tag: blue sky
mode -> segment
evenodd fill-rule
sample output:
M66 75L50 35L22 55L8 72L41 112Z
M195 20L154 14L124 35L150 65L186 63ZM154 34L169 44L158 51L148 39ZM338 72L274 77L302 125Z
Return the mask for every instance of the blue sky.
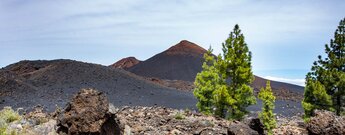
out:
M217 55L221 50L221 43L225 40L235 24L239 24L245 36L250 49L253 54L253 68L254 74L267 78L303 85L303 78L318 55L323 53L324 45L329 42L340 20L345 17L345 0L339 0L244 0L187 0L131 0L63 0L53 1L31 0L0 0L0 67L22 60L53 59L63 58L108 65L124 57L134 56L141 60L147 59L184 39L194 42L205 48L211 45Z

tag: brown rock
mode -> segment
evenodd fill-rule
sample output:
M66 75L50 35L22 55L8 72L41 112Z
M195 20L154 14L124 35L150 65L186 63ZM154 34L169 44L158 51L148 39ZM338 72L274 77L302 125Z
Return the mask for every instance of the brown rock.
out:
M135 107L125 107L119 110L116 114L116 116L119 122L118 124L120 128L123 133L138 134L153 134L158 135L162 134L167 135L182 134L182 135L189 134L187 135L194 134L200 135L209 134L216 134L214 135L223 134L227 134L227 129L231 122L227 120L204 115L197 113L193 113L189 111L184 111L161 107L141 107L137 106ZM176 119L177 114L182 115L185 119Z
M243 123L247 125L252 129L256 131L261 135L262 134L264 134L264 126L261 122L259 118L255 117L248 117L250 118L246 118L243 122L245 122Z
M65 109L58 118L57 122L58 128L59 126L58 132L60 131L69 134L69 135L74 134L82 134L103 135L115 135L115 129L118 129L116 123L114 119L115 116L109 112L109 104L107 99L105 95L101 92L91 89L82 89L78 94L73 97L72 101L70 101Z
M40 106L36 106L33 110L34 111L32 111L27 114L26 114L25 118L28 119L30 119L33 123L35 125L39 125L49 121L49 117L47 113L44 113L43 109L44 108Z
M256 133L256 131L252 129L248 126L242 123L238 122L235 122L229 126L228 129L228 135L259 135L257 131Z
M345 133L345 118L341 116L337 116L332 112L328 111L324 111L316 110L315 113L315 117L312 117L308 123L307 124L307 129L309 133L309 134L324 135L344 135Z
M305 128L300 127L292 125L283 125L285 126L281 126L275 129L273 129L273 134L276 135L308 135L308 134Z
M303 119L299 116L295 116L293 117L288 118L286 117L277 117L277 128L273 129L273 134L276 135L308 135L308 131L306 129Z

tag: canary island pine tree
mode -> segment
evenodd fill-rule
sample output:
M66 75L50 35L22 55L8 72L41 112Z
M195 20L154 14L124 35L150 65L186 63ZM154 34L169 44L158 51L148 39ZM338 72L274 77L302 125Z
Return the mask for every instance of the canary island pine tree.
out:
M246 107L256 103L256 98L254 97L253 90L249 85L253 81L254 77L251 68L251 53L249 50L247 45L244 40L244 37L240 30L238 25L235 25L233 32L231 32L228 38L222 45L223 49L223 55L218 55L217 59L211 54L212 50L209 49L208 53L204 55L205 62L203 64L201 72L197 74L196 79L194 83L196 87L194 90L194 94L198 101L197 106L200 112L208 114L212 113L213 114L225 118L240 120L247 113Z
M306 75L306 84L304 98L302 105L305 111L305 117L307 118L313 115L313 111L316 109L323 109L328 110L335 111L337 115L344 113L345 87L345 18L340 21L339 25L334 34L334 39L331 39L330 44L325 44L325 51L327 58L324 59L320 56L318 56L318 61L315 61L310 72Z
M244 115L248 113L246 109L249 105L256 104L256 98L254 97L253 90L249 85L254 79L254 77L251 68L251 53L245 41L244 35L242 34L240 29L238 25L236 24L233 30L229 35L229 36L223 44L222 43L223 59L218 61L222 62L221 63L219 69L221 78L228 81L226 88L230 97L228 103L230 103L228 110L230 120L231 119L238 119L236 120L242 119Z
M224 63L224 62L221 55L218 55L217 60L215 64L216 70L217 68L219 80L217 84L216 89L213 93L213 97L215 104L215 115L224 118L228 117L227 116L228 109L231 104L234 104L235 100L236 99L231 98L231 96L230 96L227 88L226 79L220 76L224 76L219 71L221 70L219 70L222 66Z
M261 88L261 89L258 95L258 98L262 100L262 106L263 104L262 111L259 115L259 117L263 124L266 130L268 135L272 135L273 134L272 129L276 127L276 121L274 116L273 111L275 107L274 105L276 97L274 96L270 85L270 81L267 81L266 88Z
M217 71L214 65L215 63L215 59L213 55L212 56L212 51L211 46L208 50L208 52L204 54L204 60L205 60L202 66L202 72L198 73L195 80L194 85L195 83L195 88L193 93L195 97L196 97L198 101L197 103L197 107L199 111L205 114L212 114L213 112L214 103L213 96L213 92L217 89L219 81L219 76Z
M304 117L308 122L308 118L313 115L313 111L316 109L329 110L331 110L332 101L331 100L331 96L327 94L325 87L318 81L311 78L310 75L307 75L306 85L304 94L305 96L302 102L302 105L305 111L305 115Z

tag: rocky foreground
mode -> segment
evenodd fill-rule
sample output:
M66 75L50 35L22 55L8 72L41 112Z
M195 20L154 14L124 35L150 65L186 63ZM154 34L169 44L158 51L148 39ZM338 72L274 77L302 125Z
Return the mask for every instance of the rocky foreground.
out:
M219 134L226 135L251 135L266 134L259 119L255 117L247 117L242 121L231 121L220 118L205 115L188 110L179 110L162 107L127 107L117 108L110 104L104 93L89 89L83 89L73 97L63 110L58 109L53 113L44 113L41 108L37 108L33 111L16 117L11 113L1 111L0 120L0 134L46 135L54 135L58 134L63 135L85 134L90 135L115 135L119 134L130 135L134 134L163 135L187 134L194 135ZM278 124L276 129L274 129L274 134L284 135L321 134L345 134L345 118L337 116L330 112L322 111L316 111L316 117L311 118L310 122L305 125L301 117L283 118L277 118ZM8 107L2 110L10 110ZM6 116L11 114L11 118Z

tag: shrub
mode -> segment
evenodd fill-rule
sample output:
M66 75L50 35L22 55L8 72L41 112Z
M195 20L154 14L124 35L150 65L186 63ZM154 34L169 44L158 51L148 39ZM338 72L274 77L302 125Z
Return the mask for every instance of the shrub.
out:
M0 135L5 135L6 131L7 127L6 129L7 125L2 125L1 120L0 122Z
M21 117L17 111L15 111L10 107L4 107L0 112L0 135L5 135L6 133L6 128L7 130L8 123L10 123L14 121L22 119L21 118ZM10 133L13 134L13 132Z
M258 96L262 101L263 103L262 111L259 115L259 117L262 122L264 126L267 131L268 135L272 135L273 134L272 129L276 127L276 121L273 112L274 107L275 97L272 92L271 86L270 85L270 81L267 81L266 88L261 88L261 89Z
M215 91L218 84L219 76L216 69L214 65L215 61L215 60L212 54L212 50L213 49L209 48L208 52L204 54L204 58L205 60L202 66L202 71L196 75L195 81L194 83L196 87L195 88L193 92L194 96L198 99L197 105L196 105L200 112L207 115L214 113L212 109L214 106L213 92Z
M185 115L183 113L179 112L178 111L175 115L175 119L180 120L185 119Z
M10 123L14 121L22 119L21 118L21 117L17 111L15 111L10 107L4 107L0 112L0 119L5 120L6 123Z

